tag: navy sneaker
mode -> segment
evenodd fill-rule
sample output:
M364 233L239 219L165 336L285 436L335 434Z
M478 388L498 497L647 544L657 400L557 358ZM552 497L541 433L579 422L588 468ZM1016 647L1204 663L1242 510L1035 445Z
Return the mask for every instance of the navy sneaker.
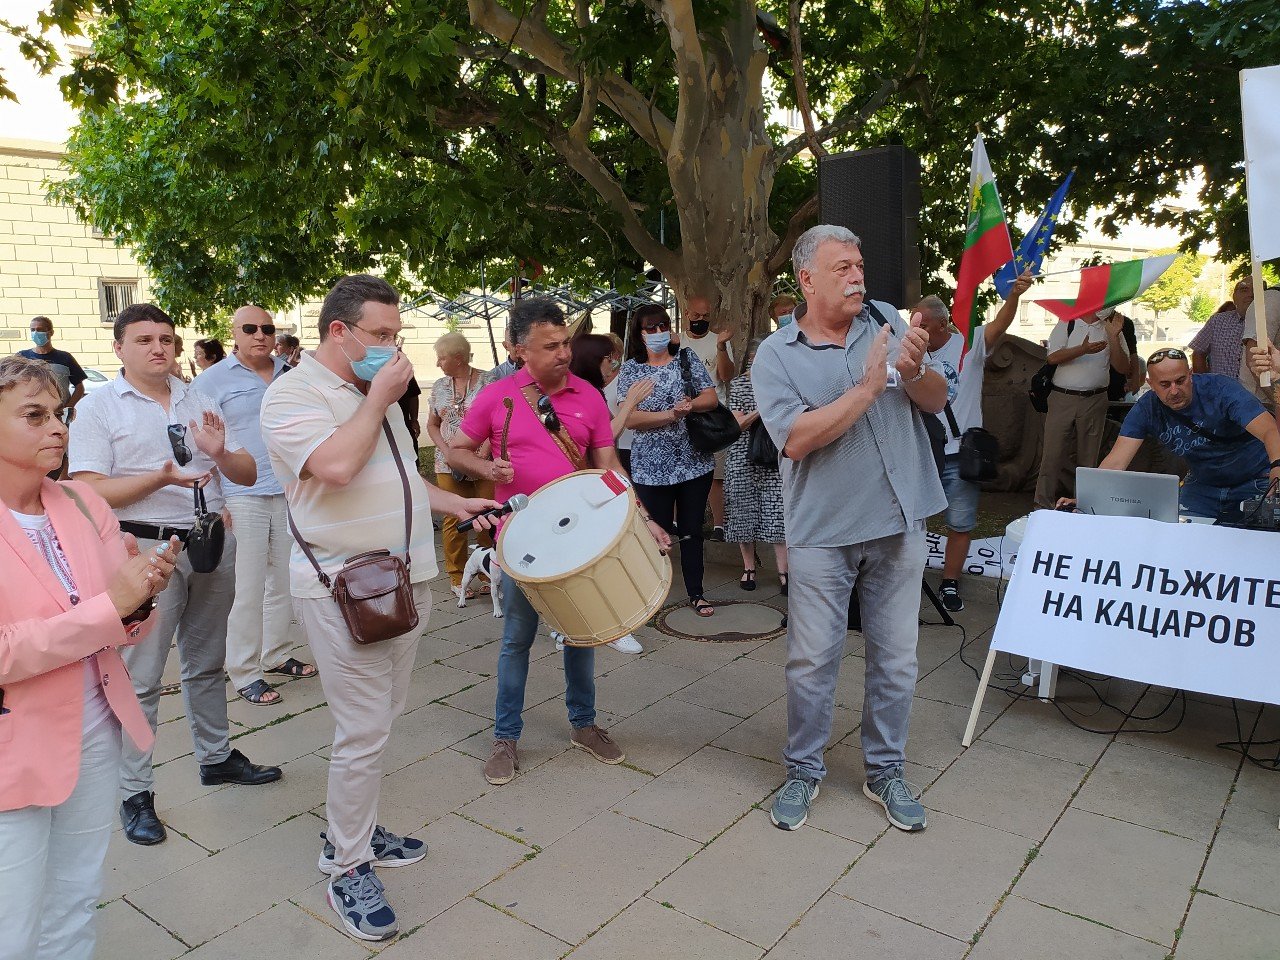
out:
M427 845L423 841L408 837L402 837L384 829L381 825L376 824L371 843L374 856L372 863L374 867L399 867L418 862L427 856ZM323 831L320 836L324 842L322 853L318 866L322 872L328 873L332 867L335 855L335 848Z
M347 933L356 938L367 941L385 941L398 934L397 918L385 898L383 886L370 864L365 863L331 880L327 888L327 899L334 911L338 914Z

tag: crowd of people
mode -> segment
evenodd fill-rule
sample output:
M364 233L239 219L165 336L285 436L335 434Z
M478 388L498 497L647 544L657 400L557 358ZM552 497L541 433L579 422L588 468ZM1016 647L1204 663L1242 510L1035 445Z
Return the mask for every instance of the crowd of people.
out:
M643 526L662 552L678 547L684 590L697 617L716 615L704 581L704 530L740 548L742 591L757 589L761 544L773 549L780 590L789 599L785 776L768 815L784 831L805 825L822 781L853 594L861 600L865 677L861 727L866 795L900 831L924 831L928 817L905 773L927 518L943 512L948 534L941 601L962 610L959 576L977 516L979 488L958 466L962 436L981 423L982 370L1033 279L1024 273L992 322L967 347L940 297L924 297L905 322L893 305L867 299L860 239L845 228L818 225L797 239L792 260L802 300L780 296L768 309L777 329L734 354L730 324L713 322L711 302L691 296L676 321L661 304L634 309L625 335L574 334L557 304L533 297L514 301L505 333L506 360L488 372L475 365L467 339L451 332L433 344L441 376L424 392L402 347L399 291L377 276L343 276L323 299L314 349L305 351L257 305L234 311L230 353L215 339L194 342L190 380L176 363L181 347L172 317L151 303L125 307L111 331L120 374L88 396L77 360L54 346L50 319L31 321L33 349L0 362L0 698L0 958L90 958L94 945L94 914L114 811L129 842L151 846L167 839L157 808L151 755L166 664L174 647L200 782L255 787L282 779L281 767L255 763L229 742L225 675L244 702L265 707L284 702L271 677L318 680L335 725L317 860L332 908L351 937L379 942L397 934L398 920L376 871L422 861L426 844L380 821L381 758L406 700L420 638L429 625L437 566L432 515L440 516L445 575L458 602L494 590L501 614L493 737L483 776L498 787L520 774L526 683L540 616L519 583L499 570L474 592L465 579L473 522L477 547L492 546L500 504L588 467L630 476ZM1280 373L1280 351L1248 343L1244 286L1191 347L1156 351L1144 366L1151 391L1135 405L1103 467L1126 468L1143 437L1155 436L1191 461L1183 505L1209 514L1261 493L1280 476L1280 431L1241 378ZM1100 413L1113 372L1130 388L1143 371L1120 318L1098 313L1055 329L1048 348L1054 371L1037 504L1053 507L1067 442L1085 465L1101 456ZM597 721L595 649L561 640L569 744L607 765L625 761L624 747ZM352 582L369 557L395 572L394 595L379 613L399 631L370 643L334 584ZM723 405L740 434L715 453L694 442L689 419ZM289 628L300 623L313 663L293 656ZM420 425L435 451L425 470L418 467ZM643 652L635 637L621 637L619 650Z

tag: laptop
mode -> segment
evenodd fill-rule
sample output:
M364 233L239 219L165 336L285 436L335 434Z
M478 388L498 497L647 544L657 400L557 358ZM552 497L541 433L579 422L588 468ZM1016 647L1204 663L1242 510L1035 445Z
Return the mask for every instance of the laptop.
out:
M1179 519L1179 479L1176 475L1135 472L1078 467L1076 471L1076 488L1077 508L1083 513L1107 516L1141 517L1175 524Z

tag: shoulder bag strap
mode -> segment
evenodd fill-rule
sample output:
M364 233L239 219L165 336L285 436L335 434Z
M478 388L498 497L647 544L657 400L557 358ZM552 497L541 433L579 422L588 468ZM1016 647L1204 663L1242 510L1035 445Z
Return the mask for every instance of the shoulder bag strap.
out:
M554 432L548 431L568 460L575 471L580 471L588 469L588 465L582 453L569 435L568 435L562 421L560 431ZM535 403L530 396L529 391L532 385L521 388L521 393L535 417L541 421L541 417L538 412Z
M686 347L682 347L679 352L679 360L681 371L682 379L686 396L691 399L697 396L699 392L695 389L692 376L690 355L692 352L690 348ZM699 359L699 363L703 362Z
M332 583L331 579L320 566L313 552L306 541L299 532L294 522L291 510L286 505L286 512L290 530L295 540L315 570L319 581L327 590L332 590Z
M405 557L406 569L411 565L410 549L412 522L412 507L407 475L388 421L384 418L382 425L384 433L388 440L401 478L404 499L405 519ZM286 507L287 518L292 535L315 570L319 581L327 590L332 590L332 580L322 569L309 545L297 528L290 509Z
M410 550L412 523L412 500L406 471L396 442L393 435L389 421L384 417L382 424L383 431L387 439L402 482L405 520L405 559L406 569L411 565Z
M1166 407L1166 413L1172 418L1189 428L1193 432L1214 442L1226 444L1237 444L1245 441L1245 439L1253 436L1246 430L1231 436L1223 436L1208 430L1182 414Z

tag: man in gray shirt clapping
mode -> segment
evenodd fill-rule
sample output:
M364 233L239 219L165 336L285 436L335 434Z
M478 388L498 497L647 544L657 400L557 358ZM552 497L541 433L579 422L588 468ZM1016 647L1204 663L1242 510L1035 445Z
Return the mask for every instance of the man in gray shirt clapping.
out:
M795 830L804 824L826 770L822 755L831 731L835 693L847 629L847 613L852 589L858 588L863 613L866 672L861 734L866 774L865 795L883 807L892 826L912 832L926 828L925 812L903 777L910 708L916 681L920 587L926 552L924 520L947 505L921 415L943 410L948 387L936 364L926 358L927 337L916 318L909 329L890 305L866 301L860 240L845 228L821 224L802 235L792 251L796 278L806 297L805 310L762 343L751 373L761 417L780 452L790 569L787 693L788 700L787 781L773 802L771 818L780 829Z

